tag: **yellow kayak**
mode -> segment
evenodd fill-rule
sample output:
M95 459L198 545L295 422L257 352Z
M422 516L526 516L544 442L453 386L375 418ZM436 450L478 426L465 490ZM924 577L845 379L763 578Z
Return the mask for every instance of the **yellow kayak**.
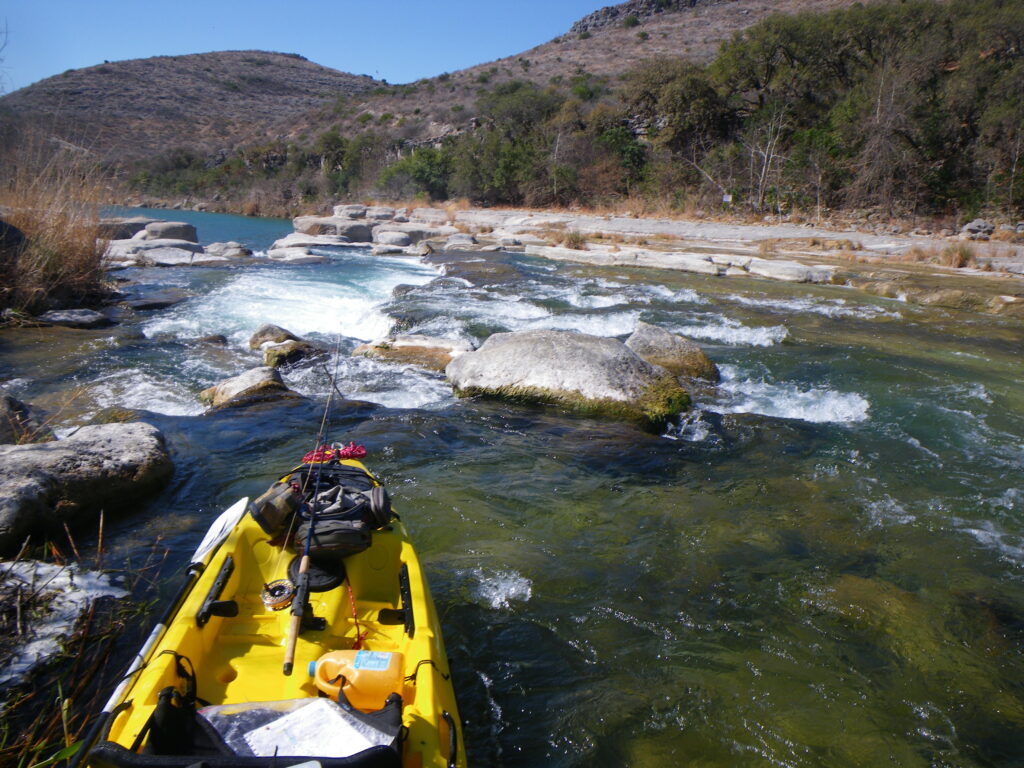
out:
M391 509L386 492L358 460L343 458L336 445L286 476L252 504L243 498L216 521L192 561L189 581L137 657L72 764L109 768L263 767L466 766L461 725L437 615L423 572L404 525Z

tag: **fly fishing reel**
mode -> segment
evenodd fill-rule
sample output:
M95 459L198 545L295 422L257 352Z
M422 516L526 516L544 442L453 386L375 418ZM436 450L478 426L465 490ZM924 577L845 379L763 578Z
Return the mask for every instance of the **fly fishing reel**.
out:
M294 597L296 589L290 580L286 579L278 579L265 585L261 595L262 601L266 607L274 611L280 611L290 606Z

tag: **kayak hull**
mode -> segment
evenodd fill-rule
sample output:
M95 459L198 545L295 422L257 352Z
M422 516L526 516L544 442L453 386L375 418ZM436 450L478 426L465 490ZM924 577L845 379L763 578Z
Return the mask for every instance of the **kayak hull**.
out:
M364 651L365 680L341 700L348 707L350 697L363 713L384 708L388 694L400 695L402 737L396 748L375 747L349 756L337 754L317 755L318 742L291 747L292 755L278 754L276 765L297 765L301 756L318 760L324 768L335 765L465 766L460 720L438 618L423 571L404 524L396 515L386 527L373 532L370 548L344 558L339 567L345 576L339 585L309 594L309 607L295 643L294 672L284 673L285 649L293 611L268 606L263 594L273 582L286 583L297 571L295 560L301 557L286 537L268 535L250 513L243 516L202 566L203 571L117 701L112 701L110 726L89 759L89 765L171 766L179 756L190 766L200 759L186 747L180 755L152 754L155 736L153 718L162 694L170 689L186 698L192 692L201 707L326 698L312 673L316 661L335 652ZM202 754L201 759L209 765L268 765L273 756L236 755L223 758ZM366 469L356 460L344 460L344 466ZM334 680L334 691L352 682ZM387 674L377 671L387 663Z

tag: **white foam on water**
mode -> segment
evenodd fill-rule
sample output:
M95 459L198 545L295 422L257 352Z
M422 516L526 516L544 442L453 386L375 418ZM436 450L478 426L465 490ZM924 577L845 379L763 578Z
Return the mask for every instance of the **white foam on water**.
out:
M851 424L868 419L869 401L857 393L844 393L821 387L802 388L796 384L768 382L763 378L756 379L748 378L736 366L722 365L720 369L722 379L717 390L721 399L709 407L719 413L752 413L775 417L801 420L816 423L836 423Z
M399 284L424 284L437 277L437 270L414 261L378 259L352 257L334 260L343 268L332 271L277 267L242 272L233 280L205 295L190 300L169 309L143 326L146 335L169 334L182 337L219 333L231 337L250 334L265 322L279 325L301 336L316 334L331 336L340 333L347 337L366 341L386 335L392 322L381 309L381 304L390 298L392 290Z
M870 304L849 305L845 299L817 299L805 298L783 299L772 299L734 294L724 298L743 305L789 312L818 314L833 318L849 317L865 319L872 319L882 317L899 318L903 316L899 312L887 310Z
M680 289L674 291L662 285L651 284L640 286L641 290L650 297L657 299L669 301L677 303L692 303L701 304L708 302L695 291L690 289Z
M440 374L427 371L412 365L397 365L380 362L364 357L350 357L343 354L339 361L337 383L339 389L347 399L362 400L397 409L427 408L441 408L449 405L455 400L451 387ZM293 389L303 395L325 397L333 387L321 367L294 369L283 374L284 381ZM327 366L333 370L333 362Z
M864 505L874 527L881 527L886 524L909 524L915 521L916 517L908 511L905 506L888 495L883 498L869 501Z
M633 333L640 316L640 311L630 311L605 314L583 314L569 313L553 315L543 319L527 323L521 327L525 330L557 330L572 331L588 334L595 336L612 337L625 335Z
M954 517L950 520L957 530L971 536L982 545L997 552L1003 560L1017 566L1024 566L1024 537L1003 531L993 521L969 521Z
M116 407L145 410L168 415L197 415L203 413L204 408L196 398L196 393L183 386L176 386L164 378L159 378L137 369L119 371L96 378L90 387L90 393L99 408Z
M96 598L107 596L117 598L125 597L128 593L112 583L109 575L80 569L74 564L65 566L28 560L0 563L5 589L22 585L25 595L38 591L47 607L46 611L34 612L31 618L26 618L27 637L16 646L13 657L7 667L0 671L0 687L5 688L13 682L23 679L33 668L59 653L62 640L72 631L78 618Z
M746 326L736 320L722 316L715 316L714 320L696 325L681 325L674 328L674 332L687 337L720 342L728 345L765 347L772 346L784 340L788 334L788 329L784 326L766 326L754 327Z
M704 411L699 408L694 408L688 412L682 415L678 424L670 424L663 436L669 439L698 443L706 441L711 435L711 427L704 419Z
M482 568L474 568L470 574L477 580L476 595L490 605L494 609L509 609L511 600L528 601L532 595L532 582L514 571L497 571L491 574L485 574Z

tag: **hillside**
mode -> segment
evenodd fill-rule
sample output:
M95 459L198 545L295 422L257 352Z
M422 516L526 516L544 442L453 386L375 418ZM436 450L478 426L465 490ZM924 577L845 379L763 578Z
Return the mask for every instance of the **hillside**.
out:
M229 51L109 62L51 77L0 98L0 118L27 120L40 124L49 132L108 157L126 159L150 156L177 147L191 147L211 151L230 149L277 126L290 124L298 116L343 96L361 94L381 84L372 78L344 73L315 64L298 55L253 51Z
M283 133L267 134L290 140L317 134L334 126L344 134L364 129L372 116L375 125L392 129L407 140L428 143L472 126L474 105L481 92L512 80L528 80L542 86L567 82L580 76L595 81L595 85L616 83L619 76L651 58L682 57L700 64L711 62L723 42L774 13L821 12L853 5L857 0L634 0L603 8L576 22L566 33L522 53L374 93L303 117ZM632 15L637 23L627 21Z
M0 118L30 119L43 124L45 131L119 161L142 159L184 147L217 156L247 143L260 144L273 140L300 141L333 128L349 135L373 126L415 143L427 143L462 130L473 117L473 106L482 89L518 78L544 85L585 75L608 81L651 57L682 56L702 64L712 59L722 41L773 13L831 9L852 4L851 0L632 0L595 11L553 40L516 55L404 85L388 86L367 76L357 76L322 67L296 55L253 51L231 51L112 62L66 72L0 98Z

